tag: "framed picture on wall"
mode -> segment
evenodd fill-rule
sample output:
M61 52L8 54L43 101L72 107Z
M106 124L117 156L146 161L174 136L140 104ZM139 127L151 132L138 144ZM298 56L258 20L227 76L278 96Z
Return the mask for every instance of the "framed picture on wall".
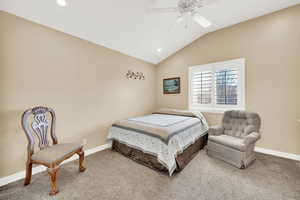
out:
M164 94L179 94L180 92L180 77L174 77L176 78L171 78L163 79L163 88Z

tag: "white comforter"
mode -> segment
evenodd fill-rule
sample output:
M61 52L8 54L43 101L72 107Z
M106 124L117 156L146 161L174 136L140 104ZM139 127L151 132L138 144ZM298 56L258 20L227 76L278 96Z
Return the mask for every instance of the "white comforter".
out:
M181 112L169 112L164 110L162 113L161 111L156 114L149 115L133 118L127 119L127 121L131 121L136 123L141 126L145 126L158 127L167 129L171 129L171 127L178 126L181 124L183 124L182 130L172 135L167 141L153 135L143 132L138 129L127 129L126 127L118 126L112 126L109 130L108 140L116 140L121 143L125 144L136 149L138 149L146 153L151 154L157 156L158 161L162 164L169 170L169 174L172 175L172 174L176 168L176 156L181 153L190 145L194 143L197 139L205 134L208 130L208 126L205 119L200 113L193 115L189 116L185 115L181 115ZM191 120L195 121L195 117L198 118L199 122L192 126L184 127L185 121Z

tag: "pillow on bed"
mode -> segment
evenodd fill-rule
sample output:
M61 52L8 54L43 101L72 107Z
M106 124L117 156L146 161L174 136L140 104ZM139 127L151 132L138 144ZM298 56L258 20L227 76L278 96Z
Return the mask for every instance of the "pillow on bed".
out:
M166 108L162 108L158 110L153 113L154 114L163 114L178 115L183 116L196 117L200 119L203 124L207 125L207 122L205 118L201 112L187 110L173 109Z

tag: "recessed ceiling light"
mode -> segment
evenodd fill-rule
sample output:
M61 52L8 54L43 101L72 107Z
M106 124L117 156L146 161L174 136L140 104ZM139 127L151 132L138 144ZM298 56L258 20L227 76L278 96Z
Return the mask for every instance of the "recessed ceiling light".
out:
M162 50L162 48L160 48L156 50L158 51L156 52L161 52Z
M64 7L67 5L66 0L58 0L56 1L59 6Z

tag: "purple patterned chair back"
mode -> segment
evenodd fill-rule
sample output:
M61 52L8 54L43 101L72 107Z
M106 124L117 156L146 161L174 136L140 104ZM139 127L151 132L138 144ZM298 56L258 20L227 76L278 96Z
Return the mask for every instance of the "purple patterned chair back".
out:
M39 142L39 146L40 150L41 150L49 146L48 133L49 125L50 127L50 133L52 140L53 144L57 144L58 143L57 138L55 134L55 121L56 119L54 110L50 108L38 106L27 110L23 113L22 118L22 126L27 137L28 141L28 152L31 156L33 154L34 150L35 139L34 138L33 132L37 135ZM51 117L51 120L47 119L47 113L50 113ZM30 125L30 116L33 115L33 121Z

